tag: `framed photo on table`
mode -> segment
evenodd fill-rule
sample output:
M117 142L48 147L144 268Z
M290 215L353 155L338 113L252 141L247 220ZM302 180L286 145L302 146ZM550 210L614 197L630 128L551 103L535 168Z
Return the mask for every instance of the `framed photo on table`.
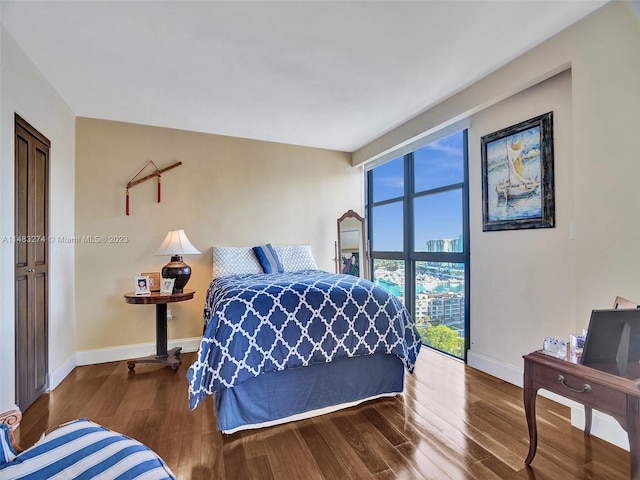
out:
M159 272L153 272L149 273L141 273L141 276L146 276L150 279L148 283L150 292L159 292L160 290L161 282L160 284L161 279L160 274Z
M150 295L149 282L149 277L145 276L135 276L135 295Z
M161 287L160 291L161 295L170 295L173 293L173 289L175 282L175 278L163 278Z

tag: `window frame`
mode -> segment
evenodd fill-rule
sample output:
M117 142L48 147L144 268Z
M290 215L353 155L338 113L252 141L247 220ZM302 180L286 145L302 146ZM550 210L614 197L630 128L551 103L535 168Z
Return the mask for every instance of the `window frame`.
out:
M373 202L373 171L379 164L367 170L365 185L365 206L368 242L371 247L369 251L369 271L373 274L373 260L397 260L404 261L405 271L404 302L411 315L415 317L416 285L416 262L458 263L464 265L464 325L465 331L463 357L460 359L467 363L467 352L470 346L470 258L469 213L468 128L463 128L455 132L450 132L449 136L462 131L463 157L463 181L416 192L415 185L414 151L433 142L427 141L416 147L410 152L390 159L392 161L403 157L404 192L401 196ZM462 252L428 252L415 250L415 225L414 220L415 212L414 205L415 199L431 195L454 190L462 190ZM372 250L376 246L372 241L373 224L372 211L374 207L403 201L403 251L399 252Z

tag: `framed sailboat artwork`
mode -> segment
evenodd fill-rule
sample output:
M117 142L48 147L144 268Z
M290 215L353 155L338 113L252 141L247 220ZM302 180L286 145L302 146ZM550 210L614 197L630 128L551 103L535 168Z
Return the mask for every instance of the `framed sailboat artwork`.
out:
M553 162L552 111L498 131L481 137L483 212L483 231L543 228L551 228L555 226Z

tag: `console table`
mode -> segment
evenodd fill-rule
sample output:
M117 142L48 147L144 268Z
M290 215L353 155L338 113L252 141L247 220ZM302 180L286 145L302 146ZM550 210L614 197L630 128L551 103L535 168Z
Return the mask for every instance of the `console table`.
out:
M189 300L193 298L195 291L189 290L182 293L167 294L153 293L146 295L137 295L132 292L124 295L126 303L147 305L152 304L156 306L156 354L127 361L128 367L130 371L134 371L136 363L159 363L170 366L176 370L181 363L180 357L181 347L172 348L169 352L167 348L167 304Z
M568 356L564 358L557 358L537 351L524 356L524 404L529 433L530 445L528 455L525 460L526 466L531 463L536 453L537 445L537 431L535 405L537 390L541 388L583 404L587 416L585 424L585 434L589 434L591 422L591 408L610 415L616 419L627 433L629 438L631 463L630 470L632 480L640 480L640 389L637 382L640 377L640 366L637 361L629 364L627 377L623 377L613 374L615 365L599 365L597 369L579 364L579 358Z

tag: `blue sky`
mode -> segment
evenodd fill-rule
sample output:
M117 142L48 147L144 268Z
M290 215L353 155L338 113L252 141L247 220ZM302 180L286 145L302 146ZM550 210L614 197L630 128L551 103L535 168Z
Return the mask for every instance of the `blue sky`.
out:
M416 192L422 191L462 182L464 178L463 167L463 138L462 131L421 148L414 153L415 165ZM420 250L426 241L432 239L445 239L458 238L462 232L462 194L460 190L418 198L415 203L416 227L416 249ZM373 249L378 250L400 250L402 246L401 215L400 204L378 207L373 212L374 228ZM373 188L374 202L402 196L404 191L403 159L399 158L375 168L373 175Z

